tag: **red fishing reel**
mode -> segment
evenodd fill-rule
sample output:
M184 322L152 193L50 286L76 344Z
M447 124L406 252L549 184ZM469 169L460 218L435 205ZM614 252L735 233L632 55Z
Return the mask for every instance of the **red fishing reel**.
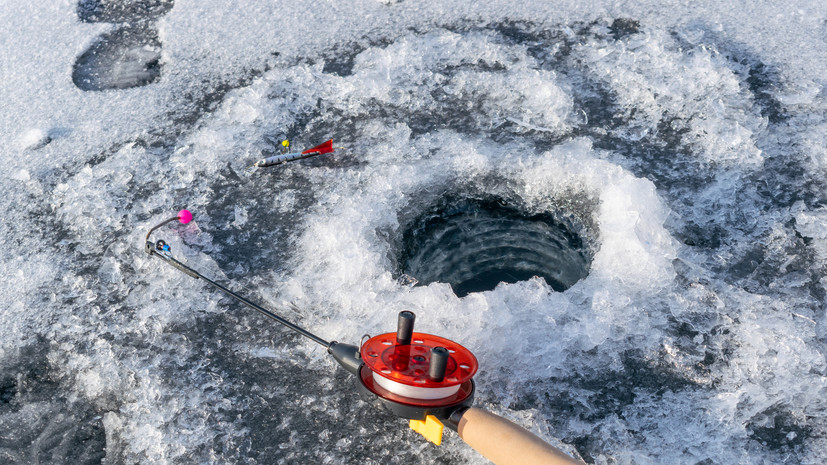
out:
M360 348L362 364L358 371L359 386L365 400L398 416L416 420L423 420L429 415L445 419L460 408L471 404L474 393L473 377L479 366L474 355L466 348L450 340L434 335L413 332L415 316L410 310L399 313L397 332L378 335L367 340Z

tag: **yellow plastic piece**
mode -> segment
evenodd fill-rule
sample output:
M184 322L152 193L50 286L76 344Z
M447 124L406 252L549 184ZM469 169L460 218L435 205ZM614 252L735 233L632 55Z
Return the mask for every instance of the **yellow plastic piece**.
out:
M410 420L409 424L412 429L423 436L428 440L438 446L441 445L442 435L444 426L434 415L428 415L425 420Z

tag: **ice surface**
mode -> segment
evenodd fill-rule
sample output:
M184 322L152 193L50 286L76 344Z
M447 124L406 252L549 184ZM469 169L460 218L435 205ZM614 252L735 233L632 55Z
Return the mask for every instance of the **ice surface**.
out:
M419 329L459 341L479 357L478 404L513 419L590 463L818 463L827 461L827 341L825 92L827 11L821 2L671 2L453 2L364 0L334 3L251 1L229 8L215 1L77 1L0 3L2 62L0 69L0 246L0 462L157 463L486 463L450 432L441 448L428 447L399 420L367 408L349 388L352 382L322 351L142 252L146 230L184 207L195 213L192 224L170 224L153 235L170 243L174 256L327 339L355 343L364 334L392 331L398 310L415 310ZM444 282L414 287L398 279L395 258L404 224L447 195L503 197L531 213L553 211L578 219L595 254L589 275L562 293L538 278L458 298ZM248 170L254 161L278 151L285 136L299 149L333 138L338 152L268 170Z

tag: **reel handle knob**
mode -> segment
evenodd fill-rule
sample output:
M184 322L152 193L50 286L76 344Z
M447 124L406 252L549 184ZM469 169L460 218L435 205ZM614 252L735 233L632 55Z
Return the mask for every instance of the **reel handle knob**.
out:
M543 464L548 465L584 465L584 462L575 459L547 443L532 433L518 425L506 419L487 411L474 407L470 407L462 413L458 423L457 430L461 438L470 446L482 455L497 465Z
M396 342L399 345L407 345L411 343L415 319L416 317L414 313L410 311L401 311L398 315L398 320Z
M449 357L449 351L443 347L436 347L430 350L429 377L432 381L439 382L443 382Z

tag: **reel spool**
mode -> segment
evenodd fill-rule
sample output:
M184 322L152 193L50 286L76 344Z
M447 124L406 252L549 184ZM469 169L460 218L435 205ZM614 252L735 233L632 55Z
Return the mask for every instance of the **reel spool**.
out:
M371 338L361 345L360 353L363 364L358 372L360 390L367 401L404 418L422 420L430 414L440 418L447 418L460 407L470 405L473 399L474 387L473 377L478 368L478 361L468 349L450 340L434 335L412 332L415 316L412 312L404 311L399 314L397 332L383 334Z

